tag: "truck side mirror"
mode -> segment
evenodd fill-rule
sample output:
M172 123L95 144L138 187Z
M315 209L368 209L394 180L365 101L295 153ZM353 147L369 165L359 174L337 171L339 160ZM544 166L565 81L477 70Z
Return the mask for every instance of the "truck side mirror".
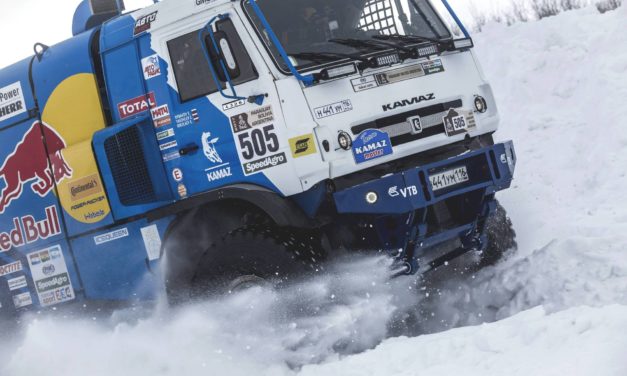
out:
M237 78L242 74L232 49L231 44L226 33L222 31L217 31L214 33L215 43L217 46L217 51L210 35L205 38L205 39L211 58L213 64L219 77L222 82L227 82L228 80L225 74L225 69L228 74L230 79L233 80Z

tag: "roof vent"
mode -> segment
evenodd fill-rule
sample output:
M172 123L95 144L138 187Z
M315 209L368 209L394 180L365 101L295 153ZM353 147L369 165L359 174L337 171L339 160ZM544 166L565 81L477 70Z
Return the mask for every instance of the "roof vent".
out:
M108 20L121 14L125 9L123 0L83 0L79 5L74 14L72 29L73 35L75 36L83 32L99 26Z

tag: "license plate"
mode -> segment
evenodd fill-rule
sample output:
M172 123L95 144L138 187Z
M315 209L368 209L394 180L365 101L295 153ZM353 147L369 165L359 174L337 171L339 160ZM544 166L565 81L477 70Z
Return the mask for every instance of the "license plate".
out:
M466 166L462 166L444 172L433 175L429 177L433 192L450 187L469 181L469 178Z

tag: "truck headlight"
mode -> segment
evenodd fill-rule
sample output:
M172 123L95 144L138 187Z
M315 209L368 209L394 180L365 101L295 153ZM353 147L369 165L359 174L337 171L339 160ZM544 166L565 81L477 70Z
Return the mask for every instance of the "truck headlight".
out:
M480 96L476 96L474 101L474 105L477 112L481 113L485 113L487 110L487 104L486 100L482 97Z
M350 135L346 132L345 131L341 131L338 136L338 142L341 148L345 150L349 150L352 146L352 139Z

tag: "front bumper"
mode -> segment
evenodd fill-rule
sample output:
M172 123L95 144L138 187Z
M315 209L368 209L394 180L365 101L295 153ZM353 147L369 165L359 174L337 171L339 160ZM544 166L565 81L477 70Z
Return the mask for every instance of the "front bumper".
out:
M516 162L516 156L513 143L509 141L491 146L427 165L413 168L397 174L393 174L334 193L334 197L337 212L343 214L404 214L428 207L449 198L484 189L486 195L509 188L513 179ZM434 190L430 181L430 176L458 168L463 166L467 167L468 181L442 189ZM376 196L376 202L372 202L373 192ZM366 198L370 197L370 204Z

